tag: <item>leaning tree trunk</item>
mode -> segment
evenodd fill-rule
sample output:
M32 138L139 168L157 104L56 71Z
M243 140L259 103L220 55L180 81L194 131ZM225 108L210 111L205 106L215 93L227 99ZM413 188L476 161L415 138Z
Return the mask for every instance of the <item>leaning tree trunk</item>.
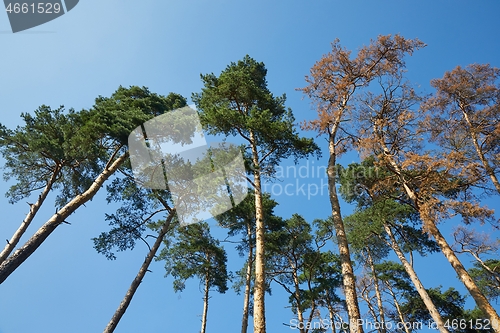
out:
M148 253L136 276L132 282L127 292L113 316L108 324L102 333L112 333L116 328L119 322L125 313L145 275L148 270L151 263L163 241L166 234L169 231L171 222L175 214L175 209L170 212L168 217L159 233L155 242L153 246Z
M443 320L429 295L424 287L421 282L412 266L408 261L401 250L395 238L390 226L384 223L384 228L390 239L390 245L400 260L402 264L409 276L421 298L438 328L441 333L449 333L449 331L445 328L445 324Z
M347 309L349 320L350 333L363 333L363 327L357 323L361 323L361 318L356 291L355 278L351 261L347 238L341 213L339 200L336 188L336 167L335 134L335 127L329 137L329 151L330 155L327 170L330 201L332 210L332 219L336 233L336 237L338 245L342 271L344 291L346 299Z
M469 132L471 136L475 150L482 164L485 169L487 175L489 176L497 191L500 195L500 183L493 169L489 163L484 155L482 148L480 146L477 134L473 128L469 117L467 113L461 105L461 107L463 116L467 123L469 128Z
M0 254L0 264L4 262L5 260L11 253L17 245L31 223L38 211L42 205L56 180L61 170L60 165L56 165L50 179L48 181L42 192L39 196L37 200L34 204L30 204L30 210L25 218L10 240L7 241L7 244L4 249Z
M368 247L367 250L368 258L370 269L372 270L373 276L375 293L377 301L377 305L379 312L379 317L381 325L380 332L382 333L386 333L385 315L383 306L383 302L378 279L370 249Z
M500 183L493 169L489 163L486 159L477 141L477 138L475 134L473 134L473 140L475 148L480 160L482 163L487 175L489 176L497 191L500 195Z
M122 164L128 158L128 152L118 158L110 165L96 178L91 186L83 193L77 196L65 205L62 209L58 211L43 225L36 232L23 246L18 249L0 265L0 283L2 283L37 249L58 226L63 223L68 223L64 220L81 206L92 199L105 182Z
M369 313L375 322L380 322L377 316L377 312L374 305L372 301L373 297L371 296L372 278L367 275L363 275L357 282L358 294L361 299L365 301ZM377 331L380 333L380 328L377 328Z
M496 332L500 332L500 318L495 310L483 294L462 264L437 227L434 221L424 221L427 229L435 239L445 257L450 263L469 292L475 301L478 307L490 320L493 328Z
M266 333L265 310L265 292L266 288L265 281L265 231L263 217L262 195L261 188L261 178L258 153L254 135L252 131L250 131L251 146L252 152L252 158L254 170L254 182L256 218L256 245L255 268L254 302L254 333Z
M402 312L398 301L396 296L394 292L389 284L387 284L387 287L391 296L392 296L394 303L400 322L401 323L406 323L406 321ZM411 333L409 329L406 325L404 325L404 327L405 333Z
M326 291L327 295L326 298L328 311L329 314L330 326L332 333L336 333L335 324L335 312L329 296L328 295L329 295L328 291Z
M500 332L500 318L494 309L473 280L448 243L437 227L435 221L430 218L419 208L419 213L426 229L434 238L440 249L455 271L460 279L475 301L478 307L489 319L495 332ZM389 151L386 146L384 148L387 157L392 168L401 181L405 191L408 196L413 202L417 204L417 195L410 187L402 175L401 170L392 156L388 153Z
M250 225L247 225L247 235L249 243L249 251L247 261L247 266L245 278L244 304L243 308L243 312L241 333L247 333L248 327L249 312L250 302L251 282L252 278L252 271L254 258L253 257L253 247L251 237L252 239L252 229Z
M465 252L467 252L473 256L476 260L484 269L490 273L492 277L496 280L498 285L500 285L500 277L498 276L498 272L496 272L493 270L488 266L485 263L478 255L478 254L473 251L469 250L465 250Z

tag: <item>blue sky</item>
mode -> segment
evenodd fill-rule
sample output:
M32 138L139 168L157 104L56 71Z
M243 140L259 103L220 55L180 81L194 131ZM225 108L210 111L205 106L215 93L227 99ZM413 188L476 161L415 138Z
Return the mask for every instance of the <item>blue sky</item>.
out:
M42 104L79 109L90 107L98 95L109 96L118 86L140 85L165 95L172 91L188 97L202 88L199 74L213 72L217 74L232 61L237 61L247 54L267 65L269 88L277 95L285 93L298 122L315 117L307 99L294 89L305 85L304 77L316 60L329 51L331 42L338 38L345 47L355 50L381 34L401 34L408 38L418 38L429 46L407 59L408 75L413 82L420 84L422 92L431 93L429 81L458 66L478 62L500 66L499 20L500 2L494 0L466 1L396 1L388 0L342 1L324 0L302 1L297 0L253 1L229 0L140 1L122 0L82 0L71 12L53 21L25 32L11 34L6 12L0 15L0 44L2 49L0 67L0 122L12 128L20 123L19 114L32 111ZM147 248L141 243L133 252L121 253L116 261L108 261L93 250L91 238L108 229L103 216L115 208L106 205L102 192L69 219L71 226L63 225L0 287L0 333L85 333L102 331L115 310L144 258ZM196 280L189 283L182 294L173 293L171 278L164 278L162 263L155 262L115 332L195 332L199 330L202 308L201 294ZM240 327L242 298L230 291L225 295L213 294L210 305L207 332L235 333ZM297 212L309 219L328 217L330 209L326 193L309 198L302 196L275 196L280 205L276 212L286 218ZM416 266L426 286L459 286L448 263L438 253L429 260L417 259ZM268 332L290 332L283 324L293 318L285 296L276 286L267 303ZM27 212L26 202L11 205L0 196L0 207L3 217L0 223L0 240L9 238ZM34 232L54 211L46 206L40 212L29 231ZM240 269L232 245L227 243L233 270ZM10 184L1 182L0 192L5 193ZM317 143L326 149L323 138L318 138ZM498 206L493 199L488 204L493 207ZM319 166L324 160L313 162Z

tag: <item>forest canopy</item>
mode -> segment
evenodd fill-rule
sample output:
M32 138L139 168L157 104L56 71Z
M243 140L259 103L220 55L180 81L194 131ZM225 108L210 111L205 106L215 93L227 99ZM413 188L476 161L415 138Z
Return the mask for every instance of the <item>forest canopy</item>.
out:
M379 36L354 52L335 39L329 52L319 58L305 77L304 86L296 89L312 102L307 121L296 119L284 93L269 89L266 64L246 55L218 73L201 73L202 88L190 96L205 134L237 144L245 165L248 194L240 204L206 222L182 225L170 189L151 189L137 181L132 169L128 136L148 120L187 106L189 99L177 93L162 95L140 86L120 87L108 97L98 96L91 108L79 110L42 105L32 113L21 113L22 124L12 129L0 123L0 153L3 158L3 178L12 184L6 194L10 204L29 200L23 221L5 221L17 227L0 253L0 283L16 278L20 265L31 265L42 256L30 258L63 227L71 227L73 216L82 216L84 207L99 205L93 198L102 192L107 201L106 211L99 223L103 231L92 239L96 251L111 260L117 260L122 251L146 249L144 260L117 308L103 332L114 332L155 261L162 263L176 293L192 289L191 279L199 283L202 296L200 304L202 333L218 327L209 314L225 310L208 304L213 294L237 294L243 303L230 305L241 308L241 332L265 333L272 316L266 315L278 296L288 305L291 320L283 324L302 333L329 332L411 332L430 328L445 332L500 332L500 318L495 307L500 293L500 272L497 207L484 204L487 199L497 203L500 193L500 69L489 64L472 64L448 69L441 78L428 78L434 91L426 95L408 78L407 58L427 47L423 41L396 35ZM280 195L266 190L283 181L285 175L307 183L308 178L325 177L321 194L329 198L328 214L310 219L300 214L286 196L299 195L298 190L282 185ZM414 263L440 254L453 270L457 284L430 286ZM166 178L166 168L178 160L165 157L159 169ZM196 162L182 167L186 177L194 177ZM347 164L342 156L356 156L357 161ZM39 212L47 206L54 212L48 217ZM306 176L296 172L307 161ZM155 143L144 135L145 148ZM281 207L287 210L286 217L276 213ZM493 230L490 236L477 230Z

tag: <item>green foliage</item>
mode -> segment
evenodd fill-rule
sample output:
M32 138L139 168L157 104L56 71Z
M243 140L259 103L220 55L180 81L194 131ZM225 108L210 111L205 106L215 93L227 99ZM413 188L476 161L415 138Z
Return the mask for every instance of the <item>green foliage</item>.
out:
M460 333L491 333L495 332L491 324L488 320L485 320L486 317L480 309L476 307L476 308L463 311L462 318L461 316L462 321L466 323L466 329L461 329L458 324L459 328L456 331Z
M494 332L489 320L485 320L486 316L477 308L470 310L464 310L465 301L465 297L452 287L443 292L441 291L441 287L426 289L442 318L445 323L445 327L451 332L462 333L490 333ZM432 320L430 315L421 298L416 294L406 298L408 300L401 305L401 309L407 316L407 320L411 322L427 322Z
M384 230L384 225L388 225L395 230L395 236L404 252L416 251L423 255L438 251L437 244L420 231L418 227L420 221L418 212L412 207L399 200L397 188L380 188L378 182L384 181L388 176L388 171L383 168L374 166L374 158L370 157L359 163L352 163L346 169L339 165L337 174L338 180L341 185L339 191L343 198L349 203L356 203L356 208L354 213L344 218L347 233L350 245L354 251L361 252L368 246L374 256L380 259L388 254L389 249L387 245L388 238Z
M291 218L284 221L283 228L268 235L269 246L268 247L269 251L277 255L274 259L276 263L281 262L283 267L289 267L288 256L293 256L297 262L304 263L303 255L311 251L312 251L312 242L313 240L312 229L309 223L301 216L297 214L293 214Z
M311 264L299 277L299 281L303 282L305 286L303 301L303 308L312 308L314 302L317 306L328 307L343 302L336 293L337 289L341 287L342 283L342 276L340 259L338 255L329 250L322 252L318 251L311 253L306 256L306 260L310 260Z
M133 86L126 88L121 86L109 97L104 97L100 96L95 100L95 104L91 110L93 116L90 128L106 134L111 138L122 144L126 144L129 134L138 126L150 119L175 109L183 107L187 105L186 99L180 95L175 93L171 93L165 96L150 92L148 88Z
M423 301L413 286L407 273L401 265L391 261L387 261L374 266L378 279L391 288L393 292L398 293L403 300L400 305L400 309L407 322L414 322L427 323L432 320L428 310ZM448 323L448 330L455 332L476 332L475 330L471 330L469 320L478 318L482 319L485 317L477 310L464 310L465 297L452 287L442 293L441 287L425 289L444 321ZM462 321L462 326L470 329L460 329L454 323ZM398 317L389 311L389 315L396 321L400 321Z
M136 241L142 238L143 233L148 229L156 229L165 221L152 219L157 213L166 212L165 204L170 202L171 197L169 191L152 190L139 187L132 178L130 161L128 160L119 168L126 177L116 177L107 187L107 201L121 203L120 207L112 214L106 214L106 219L111 227L111 231L103 232L97 237L93 238L95 249L110 259L117 259L113 250L122 251L134 248ZM134 86L127 88L120 87L108 99L101 96L97 98L94 106L89 113L91 117L86 124L86 131L91 132L100 131L106 139L101 144L125 145L131 131L149 119L169 111L186 106L186 99L179 94L171 93L167 96L163 96L150 92L147 88Z
M394 289L398 290L403 293L406 297L416 295L416 291L412 283L408 274L402 265L392 261L386 261L374 265L376 274L378 279L383 282L390 285Z
M325 239L320 235L314 233L310 224L300 215L295 214L289 219L285 220L282 229L267 234L267 241L268 261L273 263L268 274L290 294L289 300L292 306L292 311L296 314L299 307L303 311L315 307L332 305L341 301L336 294L336 289L340 287L342 281L339 256L330 251L320 251L325 244Z
M424 234L416 227L419 222L418 215L410 206L404 205L392 200L377 201L371 206L367 207L362 210L358 210L344 219L350 242L354 249L362 249L368 245L373 250L378 249L379 253L379 257L386 255L388 250L384 242L381 241L388 238L383 228L384 224L388 224L396 231L395 236L403 252L417 251L420 255L424 255L438 251L437 244Z
M21 117L25 124L11 130L0 124L0 152L6 161L4 167L4 179L16 178L17 182L10 188L7 195L12 204L28 196L33 192L45 186L52 173L56 173L57 177L53 188L59 188L60 192L55 203L60 206L87 189L102 170L115 150L126 143L130 132L145 121L168 110L186 105L186 98L172 93L165 97L152 93L146 88L133 87L127 88L120 87L110 98L98 97L94 106L89 110L76 111L72 109L66 112L62 106L56 109L44 105L35 110L34 115L23 113Z
M35 110L34 115L26 113L20 114L25 124L11 130L0 124L0 151L5 160L4 180L14 178L18 181L12 186L6 194L11 204L29 196L32 192L44 187L54 173L56 177L56 181L52 187L62 189L57 201L60 203L64 202L70 193L80 192L91 184L93 178L101 167L105 156L104 151L97 143L98 133L86 133L85 128L90 115L87 111L76 112L71 108L67 113L62 106L56 110L44 105Z
M251 146L259 147L267 158L259 160L259 165L253 165L252 168L259 168L264 174L272 176L279 161L292 156L296 159L320 152L319 149L312 139L300 138L294 127L294 118L291 110L285 107L285 95L276 97L268 90L266 79L267 70L262 62L257 62L248 55L236 63L231 63L218 77L213 74L201 75L204 86L201 93L192 94L192 99L197 106L202 124L210 134L222 134L242 137Z
M500 296L500 260L493 259L489 259L483 262L493 272L490 272L483 267L479 262L475 262L473 268L469 269L469 273L483 293L490 301L494 300L496 301Z
M112 228L110 231L103 232L97 237L93 238L94 246L98 253L105 255L108 259L112 260L117 259L114 250L120 251L132 250L135 246L137 240L143 239L142 235L148 229L158 229L157 225L162 225L165 221L161 219L152 219L163 212L163 217L166 213L166 208L161 205L159 199L165 201L169 201L169 193L166 191L153 191L138 187L132 178L126 177L123 178L116 178L107 186L108 194L107 199L108 203L115 202L121 203L121 206L117 209L115 213L105 215L106 220Z
M236 248L240 256L247 256L243 267L235 273L233 288L238 294L246 283L247 275L247 267L249 264L254 265L255 261L255 248L256 244L255 231L256 220L255 207L255 194L252 189L248 189L248 195L240 204L228 211L215 217L221 227L227 228L229 237L234 237L240 235L241 239L237 243ZM272 232L280 230L283 226L283 218L274 215L274 209L278 204L275 200L271 199L270 193L262 193L263 220L266 232ZM266 292L271 293L270 281L266 281ZM250 283L253 287L255 269L252 269L252 275ZM248 257L250 249L252 252L252 258ZM272 263L268 260L268 266L272 268Z
M185 281L190 278L197 277L204 282L208 281L208 288L216 288L217 292L224 293L227 289L227 283L229 276L226 265L227 259L225 250L220 246L220 242L211 236L208 224L203 222L177 227L175 240L163 249L157 259L165 261L166 274L174 276L174 291L182 291L185 287Z
M241 241L236 247L241 257L248 251L250 246L255 248L255 226L256 222L255 205L255 195L253 190L249 189L248 194L242 202L235 207L215 217L215 220L223 227L228 229L228 236L233 237L237 235L241 235ZM262 204L264 215L264 223L266 230L272 232L280 229L283 223L281 218L274 215L274 209L278 204L275 200L271 199L270 193L262 193Z
M430 288L426 290L444 321L451 320L459 318L463 318L465 299L465 297L461 296L459 292L452 287L442 293L441 286L437 288ZM408 321L415 322L425 322L432 319L420 296L416 293L414 296L408 297L406 302L401 305L401 309L407 314Z
M376 199L374 196L375 194L373 190L376 184L381 180L389 176L387 170L374 165L375 160L371 155L358 163L350 163L347 168L340 165L336 165L336 180L340 185L339 192L343 199L348 203L356 203L360 208L370 205Z

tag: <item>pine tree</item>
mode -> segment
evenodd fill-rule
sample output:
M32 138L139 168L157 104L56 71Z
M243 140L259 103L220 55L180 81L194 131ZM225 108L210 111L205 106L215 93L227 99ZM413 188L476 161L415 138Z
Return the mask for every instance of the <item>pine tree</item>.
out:
M213 238L210 234L210 229L207 223L203 222L178 227L176 231L176 239L172 242L167 242L167 247L161 251L158 260L166 260L166 274L174 276L174 281L173 285L175 291L181 291L185 289L185 281L194 277L198 277L203 285L203 311L201 329L201 333L206 333L209 298L210 289L215 288L220 293L225 293L227 290L227 282L229 278L226 264L227 260L227 256L225 250L220 245L219 241Z
M281 160L291 157L298 158L309 156L318 150L312 139L300 138L294 127L294 118L291 110L285 107L285 95L279 96L274 96L267 87L266 75L267 71L263 63L257 61L246 55L242 60L230 64L218 77L213 74L201 75L204 86L201 93L194 93L192 98L198 110L202 124L207 130L209 134L221 134L240 137L245 143L245 156L249 157L251 172L253 178L250 182L254 188L256 217L255 279L254 294L254 333L265 333L265 292L266 288L265 265L265 234L264 215L262 203L262 178L266 176L272 177L275 173L276 167Z
M342 218L339 200L336 188L336 164L339 157L346 151L350 139L349 126L345 124L349 118L349 112L357 92L368 86L373 79L385 73L392 73L404 66L403 57L424 46L419 40L409 40L398 35L392 36L380 36L368 45L361 48L355 58L351 58L351 52L341 47L340 43L337 39L332 45L332 51L325 55L311 68L310 75L305 78L309 86L301 89L304 93L310 97L316 107L318 115L316 119L305 124L304 128L316 131L327 136L329 144L329 158L327 171L332 214L342 266L344 288L350 321L354 323L362 322L357 299L355 281L347 239ZM350 326L351 333L363 333L362 326L354 324Z

